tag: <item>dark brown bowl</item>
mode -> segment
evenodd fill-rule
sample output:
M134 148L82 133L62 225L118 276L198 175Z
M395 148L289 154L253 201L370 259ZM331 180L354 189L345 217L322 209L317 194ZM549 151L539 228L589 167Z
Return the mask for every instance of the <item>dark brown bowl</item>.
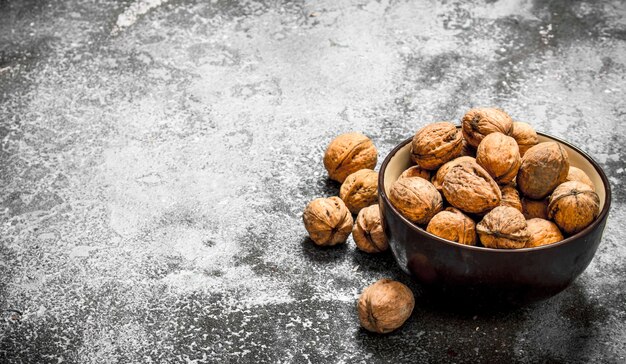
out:
M378 183L379 201L384 229L394 256L400 267L417 281L425 291L441 298L453 298L461 305L472 304L484 305L505 303L517 305L545 299L562 291L584 271L592 259L600 243L608 214L611 198L610 186L606 176L598 164L584 152L568 143L553 137L539 133L539 141L557 141L567 150L571 164L585 171L594 183L599 197L601 210L597 219L584 230L557 243L540 247L508 250L463 245L437 237L406 219L391 203L388 197L389 188L402 172L412 164L410 160L410 138L398 145L385 159L380 170Z

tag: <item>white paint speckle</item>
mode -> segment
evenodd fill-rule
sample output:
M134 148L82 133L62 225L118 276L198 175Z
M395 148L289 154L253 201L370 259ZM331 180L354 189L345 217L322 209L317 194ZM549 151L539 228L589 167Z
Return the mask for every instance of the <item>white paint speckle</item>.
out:
M170 0L137 0L132 2L124 12L118 16L116 23L110 34L115 35L121 31L133 25L138 20L140 16L145 14L152 9L156 8L169 1Z
M70 251L69 256L70 258L83 257L87 257L89 256L91 251L99 249L97 247L83 246L76 246Z

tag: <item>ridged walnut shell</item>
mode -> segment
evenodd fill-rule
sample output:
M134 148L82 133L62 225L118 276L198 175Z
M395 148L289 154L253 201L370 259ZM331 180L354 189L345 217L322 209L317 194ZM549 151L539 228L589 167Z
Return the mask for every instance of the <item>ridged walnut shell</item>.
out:
M377 189L378 185L378 173L370 169L362 169L349 175L344 181L340 189L340 197L344 202L351 213L358 214L361 209L371 205L377 203L378 199Z
M422 168L429 170L435 170L445 163L459 156L462 150L462 137L461 133L455 125L449 122L437 122L428 125L418 130L412 140L411 147L411 159Z
M578 181L584 183L588 185L595 191L595 186L588 175L582 170L576 167L570 165L569 169L568 174L566 178L566 181Z
M362 209L358 214L357 218L352 231L353 238L358 249L368 253L379 253L387 250L389 246L388 242L383 230L379 207L377 204Z
M527 228L527 224L525 219L521 212L512 207L506 206L498 206L485 215L483 219L478 223L476 228L482 245L489 248L502 249L510 249L523 248L530 238L530 234Z
M526 243L525 248L531 248L550 244L558 242L564 239L563 235L556 224L548 220L537 218L527 220L527 227L530 234L530 240Z
M342 200L338 197L331 197L329 198L318 198L310 202L306 207L303 214L303 221L306 229L314 243L321 246L331 246L342 243L345 243L352 230L353 219L349 211Z
M422 168L418 165L415 165L403 171L399 178L403 178L418 177L423 178L427 180L430 180L431 176L431 172L428 170Z
M548 199L537 200L533 200L526 197L521 197L522 211L523 214L526 219L539 218L544 219L548 219Z
M325 153L323 161L330 178L341 183L345 180L347 176L361 169L374 169L377 162L377 151L373 143L366 135L356 133L348 133L340 135L333 140L329 145Z
M479 214L484 213L499 205L501 201L501 192L499 187L489 174L475 162L464 161L454 166L446 173L442 186L443 193L447 201L453 206L465 212Z
M476 148L486 135L496 132L502 133L509 136L513 130L513 122L510 116L505 112L499 109L493 108L473 108L466 113L462 119L462 130L463 136L472 147Z
M500 204L502 206L509 206L514 208L521 212L523 211L521 200L518 192L516 188L513 184L508 184L500 187L502 196Z
M557 186L566 180L569 169L569 159L566 150L559 144L555 142L543 142L527 150L522 160L516 180L517 186L524 196L537 200L542 199L549 195Z
M514 138L518 144L520 156L523 157L527 150L539 143L537 134L533 127L528 123L516 121L517 122L513 122L513 131L510 136Z
M441 195L433 185L427 180L420 178L403 178L396 181L391 185L389 196L390 200L394 207L398 209L404 217L417 224L424 225L428 223L432 217L443 209L443 201Z
M477 236L475 224L473 220L459 210L454 208L448 208L445 210L440 212L433 217L429 223L426 230L431 233L445 239L466 245L476 245Z
M559 227L566 234L574 234L582 230L593 222L599 214L600 206L600 201L598 196L590 186L578 181L569 181L559 185L550 196L548 208L548 215Z
M499 132L495 132L484 137L477 149L476 158L476 162L486 170L494 179L499 184L503 184L510 183L516 176L521 163L521 159L517 143L514 139Z
M379 333L388 333L398 328L411 316L415 303L414 297L412 291L405 285L399 282L388 279L381 279L363 290L357 304L358 317L362 326L369 331Z
M444 178L448 171L454 166L460 163L467 161L471 162L475 162L475 158L470 156L461 156L450 161L443 165L438 169L436 174L432 177L431 182L439 191L441 191Z

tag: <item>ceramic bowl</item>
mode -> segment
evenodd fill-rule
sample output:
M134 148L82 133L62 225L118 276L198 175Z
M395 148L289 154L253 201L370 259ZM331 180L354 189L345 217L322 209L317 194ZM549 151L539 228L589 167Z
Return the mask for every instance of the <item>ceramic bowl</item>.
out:
M539 142L556 141L567 150L571 165L579 168L586 172L595 185L600 201L600 214L594 222L583 230L557 243L540 247L508 250L463 245L440 238L409 221L392 205L388 197L390 187L403 171L412 165L410 158L410 137L391 151L382 164L379 175L379 201L384 229L394 256L401 269L412 276L428 294L434 294L441 298L459 300L458 305L470 303L483 304L496 303L523 304L548 298L560 292L573 282L589 265L601 241L611 201L610 185L605 174L597 163L583 151L568 143L551 136L539 133Z

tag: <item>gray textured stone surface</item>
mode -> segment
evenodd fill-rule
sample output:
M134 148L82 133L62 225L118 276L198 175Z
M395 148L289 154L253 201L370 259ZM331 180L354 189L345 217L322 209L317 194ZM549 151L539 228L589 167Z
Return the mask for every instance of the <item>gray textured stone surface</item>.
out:
M626 267L624 186L626 143L626 4L622 1L328 1L324 2L136 0L135 1L0 1L0 362L119 362L506 362L624 362L626 358ZM321 160L325 145L339 132L362 131L375 141L382 160L391 148L427 122L459 119L465 110L475 105L497 105L540 130L568 140L590 153L607 170L614 192L613 206L600 249L588 269L566 291L544 302L505 312L474 312L459 301L457 310L441 309L418 294L415 313L401 330L386 336L370 335L359 328L354 306L359 290L381 277L392 277L409 283L389 254L374 257L356 251L353 242L334 249L318 249L308 241L299 216L308 200L337 193L338 186L327 181Z

